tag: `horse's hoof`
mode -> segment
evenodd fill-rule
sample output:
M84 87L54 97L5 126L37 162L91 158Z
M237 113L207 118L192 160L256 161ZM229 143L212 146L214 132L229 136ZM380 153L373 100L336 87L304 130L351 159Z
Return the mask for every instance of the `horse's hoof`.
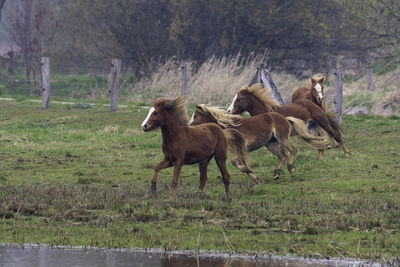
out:
M260 184L263 182L260 178L258 178L258 177L254 179L255 183Z
M151 193L155 193L156 191L156 184L157 183L153 182L151 184L151 190L150 191Z
M332 146L328 144L327 146L326 144L326 149L328 150L332 148Z
M274 180L277 180L279 177L281 170L279 169L275 169L274 172Z
M291 164L288 164L287 166L290 173L293 174L295 171L295 166Z

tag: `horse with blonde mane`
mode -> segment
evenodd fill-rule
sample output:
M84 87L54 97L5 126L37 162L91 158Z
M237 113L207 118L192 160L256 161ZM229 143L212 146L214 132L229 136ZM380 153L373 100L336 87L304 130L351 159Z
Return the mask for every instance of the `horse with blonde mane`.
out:
M242 87L237 93L228 109L228 113L240 114L247 110L251 116L273 111L279 113L284 116L287 117L291 116L302 120L308 124L320 127L331 137L336 141L343 150L346 156L350 156L350 153L344 144L342 139L341 128L337 121L318 106L311 101L306 99L298 100L295 102L287 105L281 106L274 100L264 88L262 84L255 84L250 87ZM319 153L319 158L322 159L324 149L318 149Z
M318 74L311 77L311 87L301 87L295 90L292 95L292 103L302 99L307 99L311 101L317 105L325 111L326 111L326 104L324 100L324 86L323 84L325 77L320 74Z
M317 105L326 112L326 103L324 99L324 84L323 84L325 77L321 74L316 74L311 77L311 87L301 87L295 90L292 95L292 103L302 99L307 99L311 101ZM321 136L325 134L323 130L320 128L317 129L317 134ZM335 140L331 138L334 145L334 147L338 147L338 145ZM328 144L327 147L329 149L332 147Z
M302 137L315 146L323 148L326 143L326 139L309 135L307 132L306 126L303 121L292 117L287 118L275 112L265 113L253 117L247 118L229 114L225 111L216 107L208 107L203 104L197 105L189 125L198 125L211 122L215 123L225 129L235 129L242 135L246 142L248 151L250 152L258 149L264 146L279 158L279 162L274 171L274 179L278 179L283 165L287 159L285 148L289 151L290 155L287 163L287 167L290 173L294 173L294 162L298 150L290 143L289 139L291 131L291 125L287 119L290 119L297 131L302 133ZM234 154L233 158L238 158Z
M200 178L200 184L198 192L202 192L207 180L207 167L210 160L214 157L217 165L221 173L225 188L226 197L229 195L230 176L226 168L226 164L228 145L228 141L222 128L213 123L204 124L197 127L189 127L186 106L186 102L182 95L172 99L156 99L146 118L141 125L142 129L146 132L154 130L160 127L162 134L162 150L164 154L164 158L160 163L155 166L153 176L151 183L151 191L155 193L157 178L159 171L168 167L174 166L173 178L171 182L171 186L170 197L173 197L182 166L190 164L199 164ZM234 134L235 130L229 130Z

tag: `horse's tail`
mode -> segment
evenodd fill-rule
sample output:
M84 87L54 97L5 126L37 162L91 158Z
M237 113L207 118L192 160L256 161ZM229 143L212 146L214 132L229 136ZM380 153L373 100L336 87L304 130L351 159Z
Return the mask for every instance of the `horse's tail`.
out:
M223 130L223 131L226 138L228 142L229 149L233 154L232 158L231 163L235 166L241 171L246 173L258 183L261 181L255 173L250 169L248 159L248 154L247 145L245 140L239 131L231 128L227 128Z
M343 130L339 123L338 123L336 119L333 115L326 113L330 126L336 131L342 133L343 133Z
M227 138L229 149L232 153L236 155L241 159L243 160L243 165L244 163L247 167L248 157L248 153L246 143L243 137L240 133L240 132L236 130L231 128L228 128L223 130L224 133L226 138Z
M308 130L306 124L303 120L297 118L291 117L287 117L288 121L290 122L296 134L300 136L301 140L308 144L317 149L324 149L328 143L328 139L327 139L326 135L320 136L311 135Z

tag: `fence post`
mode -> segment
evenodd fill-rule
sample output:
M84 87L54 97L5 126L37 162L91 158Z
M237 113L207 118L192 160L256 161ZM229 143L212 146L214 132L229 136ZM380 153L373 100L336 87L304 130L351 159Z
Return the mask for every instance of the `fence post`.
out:
M372 91L374 90L373 79L373 70L370 68L368 68L367 71L367 89L368 91Z
M263 67L265 66L261 65L260 68L261 68L260 72L261 78L261 80L265 87L269 89L270 93L275 100L282 106L285 105L285 104L277 87L273 81L268 70Z
M248 85L248 87L249 87L256 83L260 83L261 82L261 78L260 67L257 67L257 71L253 77Z
M184 97L187 98L187 86L188 72L187 63L185 62L183 62L181 66L182 72L182 90L181 92Z
M118 104L118 93L119 81L119 77L121 66L121 60L119 59L113 59L112 62L111 66L110 85L110 90L109 88L110 96L110 107L111 111L113 111L117 110Z
M341 123L342 125L342 93L343 89L342 84L342 73L341 69L337 69L334 74L335 76L336 87L336 91L335 106L335 110L336 118L340 125Z
M42 83L42 107L45 109L47 109L49 105L50 97L50 65L49 58L47 57L42 57L41 59L41 63Z

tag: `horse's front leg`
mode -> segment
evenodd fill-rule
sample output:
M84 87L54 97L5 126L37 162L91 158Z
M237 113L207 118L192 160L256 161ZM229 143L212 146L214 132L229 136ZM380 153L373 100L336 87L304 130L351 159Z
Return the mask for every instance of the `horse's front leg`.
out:
M174 195L174 193L178 183L178 179L180 174L181 168L183 164L183 161L177 161L174 165L174 169L173 178L171 182L171 186L170 197L171 199Z
M165 158L164 157L163 161L162 161L154 167L154 171L153 176L151 183L151 192L154 193L156 192L156 186L157 178L159 171L168 167L172 166L171 162Z

